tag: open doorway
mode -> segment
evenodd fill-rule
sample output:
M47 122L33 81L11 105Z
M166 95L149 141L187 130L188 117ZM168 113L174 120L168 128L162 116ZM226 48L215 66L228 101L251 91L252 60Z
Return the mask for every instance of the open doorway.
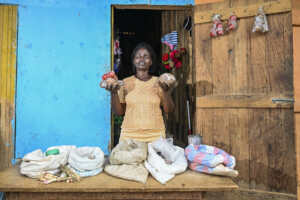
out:
M172 96L176 106L175 111L167 116L165 115L166 134L173 137L175 143L184 145L187 141L188 123L186 108L187 92L186 94L187 83L191 89L192 87L192 37L189 31L185 31L183 24L186 17L191 16L192 12L191 7L185 6L136 6L123 6L117 5L112 7L112 22L113 44L118 40L121 53L119 56L114 50L114 70L120 80L133 75L131 59L131 54L136 45L141 42L146 42L151 45L155 52L157 57L157 70L154 74L158 76L161 74L169 71L163 67L161 60L162 55L168 51L168 47L161 43L161 39L164 35L174 31L178 31L178 46L187 48L188 54L184 60L184 67L176 72L176 77L179 84L178 85ZM113 115L112 148L119 142L120 130L123 118Z
M160 40L161 36L161 11L149 10L120 9L114 9L114 43L118 39L120 50L121 50L120 55L114 55L114 69L119 79L123 79L133 75L131 58L131 54L136 45L141 42L145 42L151 45L154 50L156 54L157 58L159 58L161 54L161 44ZM120 128L123 118L124 117L115 116L113 117L114 127L114 139L114 147L118 142L120 134ZM161 74L161 67L157 67L157 71L155 73L157 76Z

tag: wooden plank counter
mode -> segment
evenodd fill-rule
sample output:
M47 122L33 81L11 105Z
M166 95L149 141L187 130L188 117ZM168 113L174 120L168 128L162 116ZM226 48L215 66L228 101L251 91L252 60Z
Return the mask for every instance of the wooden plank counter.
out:
M191 171L186 172L177 176L165 185L162 185L150 176L146 184L143 184L112 177L104 173L102 173L96 176L82 179L80 182L72 183L67 183L63 182L46 185L36 180L19 175L19 168L13 167L0 172L0 191L5 192L7 200L36 199L90 199L141 199L203 199L203 193L207 191L225 191L237 189L239 187L229 178L206 175Z

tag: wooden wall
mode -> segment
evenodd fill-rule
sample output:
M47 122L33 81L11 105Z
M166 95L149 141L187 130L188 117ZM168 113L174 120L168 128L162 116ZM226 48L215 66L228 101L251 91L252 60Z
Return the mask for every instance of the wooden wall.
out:
M300 172L300 1L294 0L293 1L292 19L293 25L293 45L294 49L293 53L294 57L294 83L295 103L294 107L295 123L295 137L296 149L297 171L297 185L298 183L297 189L298 197L300 194L300 186L299 188L300 178L299 174Z
M175 75L179 84L173 93L173 99L176 106L174 113L170 113L166 118L167 122L167 134L173 136L177 144L184 146L187 142L188 127L187 104L187 92L191 98L190 107L192 118L193 116L193 110L195 110L193 106L193 89L192 85L194 73L195 68L193 66L192 37L188 31L184 30L183 25L185 17L192 15L192 11L191 7L185 7L187 8L176 10L162 10L162 36L175 30L178 32L178 37L179 43L178 48L183 47L187 49L187 55L184 56L183 61L183 67L175 71ZM162 45L162 54L168 52L168 48L166 45Z
M244 190L259 191L264 194L271 192L290 193L289 198L295 198L297 184L296 173L293 106L291 102L293 98L293 64L292 15L290 11L268 15L270 32L264 34L252 33L252 28L254 20L254 16L238 19L238 29L224 36L212 39L209 35L212 23L199 23L194 26L194 44L196 75L196 132L203 136L203 142L223 149L235 156L237 160L237 169L240 174L235 180ZM240 7L247 7L257 4L257 5L273 1L250 0L226 0L223 2L206 5L196 6L195 14L216 9ZM223 199L239 198L233 196L223 195ZM273 101L276 99L288 101ZM265 199L263 195L258 198Z
M0 5L0 170L10 166L14 157L14 127L13 127L15 119L15 93L16 71L16 48L17 44L16 40L17 34L17 6L10 6Z

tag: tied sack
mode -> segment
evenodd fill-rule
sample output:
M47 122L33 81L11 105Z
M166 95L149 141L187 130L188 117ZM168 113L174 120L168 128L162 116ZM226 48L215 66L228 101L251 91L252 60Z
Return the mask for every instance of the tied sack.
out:
M105 161L104 154L102 150L98 147L91 147L85 146L87 147L81 147L74 149L71 150L69 156L68 162L70 167L73 172L77 173L80 177L93 176L99 174L103 169L103 165Z
M144 167L143 163L147 156L147 143L128 139L126 140L122 140L112 151L109 158L110 164L105 166L104 171L109 174L113 176L129 180L140 182L145 184L148 177L148 170Z
M43 153L41 149L36 150L27 154L23 157L22 162L20 166L20 173L29 177L34 178L39 178L42 174L44 172L55 174L60 172L59 167L62 165L66 165L68 161L68 158L70 150L76 148L75 146L55 146L47 149L47 151L54 149L59 149L59 154L46 156L45 153Z
M184 149L174 145L172 140L160 138L160 139L148 144L148 156L147 161L144 162L145 166L154 178L162 184L166 184L170 180L176 176L174 175L184 172L188 166L187 161L184 155Z
M128 140L122 140L112 151L109 158L110 164L126 164L141 163L146 159L147 155L147 145L145 142L141 142L134 140L126 139Z

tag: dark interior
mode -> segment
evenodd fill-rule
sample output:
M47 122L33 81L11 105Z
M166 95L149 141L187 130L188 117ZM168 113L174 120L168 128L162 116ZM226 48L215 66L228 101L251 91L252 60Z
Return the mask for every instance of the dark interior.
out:
M120 43L120 48L122 49L121 62L119 69L116 73L119 79L123 79L133 74L132 69L131 58L131 54L136 45L141 42L146 42L151 45L154 50L159 62L161 53L161 44L160 40L161 36L161 11L145 10L115 9L114 20L114 39L119 39ZM159 75L161 67L158 66L157 69L156 75Z
M114 39L118 39L120 42L120 47L122 51L120 64L117 71L116 69L115 71L119 79L123 79L132 75L133 75L132 65L131 58L131 54L136 45L141 42L145 42L151 45L155 52L157 57L157 70L154 75L158 75L162 73L162 68L159 61L161 56L161 41L160 43L161 35L161 11L145 10L118 9L114 9ZM120 128L123 118L124 117L116 116L114 114L114 146L118 143L120 134ZM116 55L115 58L116 61Z

